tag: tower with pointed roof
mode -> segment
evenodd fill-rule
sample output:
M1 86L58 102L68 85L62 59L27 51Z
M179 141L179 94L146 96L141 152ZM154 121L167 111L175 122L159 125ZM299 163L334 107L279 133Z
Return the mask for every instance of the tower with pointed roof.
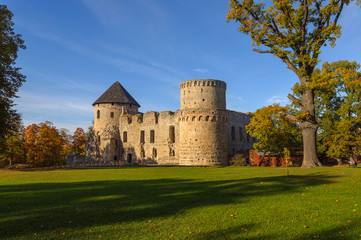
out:
M138 109L140 106L138 103L117 80L113 85L106 90L92 105L94 106L94 124L93 129L100 152L104 159L114 160L118 160L120 158L119 153L120 146L119 127L119 120L121 115L126 114L134 114L138 113Z

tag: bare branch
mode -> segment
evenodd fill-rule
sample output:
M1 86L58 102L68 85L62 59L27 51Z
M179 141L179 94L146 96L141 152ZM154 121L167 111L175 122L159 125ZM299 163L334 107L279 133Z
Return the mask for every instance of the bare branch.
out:
M252 50L259 53L269 53L273 54L274 52L270 50L266 51L268 50L253 49Z
M302 104L301 101L297 98L290 94L287 95L287 97L292 101L290 102L296 103L300 105L302 108Z
M297 118L296 117L285 112L280 112L281 115L285 117L292 122L298 122Z
M344 1L341 1L341 4L338 11L336 16L334 20L334 24L337 25L338 20L342 11L344 5Z
M280 57L285 64L286 62L287 68L288 68L293 71L294 71L297 76L300 77L301 77L298 72L298 71L297 67L294 66L286 55L285 55L281 57Z

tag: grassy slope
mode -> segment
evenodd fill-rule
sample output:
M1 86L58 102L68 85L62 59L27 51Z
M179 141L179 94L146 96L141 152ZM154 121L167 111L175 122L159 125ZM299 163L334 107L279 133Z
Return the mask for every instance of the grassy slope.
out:
M292 176L285 176L286 170L281 168L231 167L218 168L168 167L146 167L141 168L66 170L42 171L0 171L0 238L15 239L41 238L48 239L194 239L305 239L310 238L329 239L361 239L361 169L337 168L291 169Z

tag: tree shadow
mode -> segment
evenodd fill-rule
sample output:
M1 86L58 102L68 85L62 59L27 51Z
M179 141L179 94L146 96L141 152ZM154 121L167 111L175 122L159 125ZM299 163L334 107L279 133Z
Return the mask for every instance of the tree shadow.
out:
M354 217L349 223L341 225L329 227L325 229L319 231L310 229L307 229L301 233L291 234L284 236L280 234L259 232L260 228L254 224L248 224L230 227L214 231L198 233L193 235L191 239L203 240L222 239L245 240L243 239L252 240L260 239L264 240L285 239L299 240L312 239L328 240L337 239L359 239L360 237L359 225L360 219Z
M73 228L78 229L109 224L119 224L155 218L174 216L190 209L207 206L246 202L253 198L296 192L300 192L302 187L328 184L332 183L337 176L323 173L298 176L276 176L235 180L203 181L191 179L161 179L122 181L118 180L110 181L96 181L64 183L45 183L10 185L0 186L0 226L1 238L16 237L21 237L35 232L40 233L51 230ZM207 239L207 236L199 236L199 239Z

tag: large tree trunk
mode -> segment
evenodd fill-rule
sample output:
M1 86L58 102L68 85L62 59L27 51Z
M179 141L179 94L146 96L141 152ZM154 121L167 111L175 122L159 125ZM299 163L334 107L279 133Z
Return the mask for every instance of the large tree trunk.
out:
M318 160L317 151L316 137L318 125L315 116L314 96L313 91L309 89L305 89L302 94L302 111L307 114L301 123L301 126L303 138L303 159L302 168L308 168L313 167L322 166L321 162Z

